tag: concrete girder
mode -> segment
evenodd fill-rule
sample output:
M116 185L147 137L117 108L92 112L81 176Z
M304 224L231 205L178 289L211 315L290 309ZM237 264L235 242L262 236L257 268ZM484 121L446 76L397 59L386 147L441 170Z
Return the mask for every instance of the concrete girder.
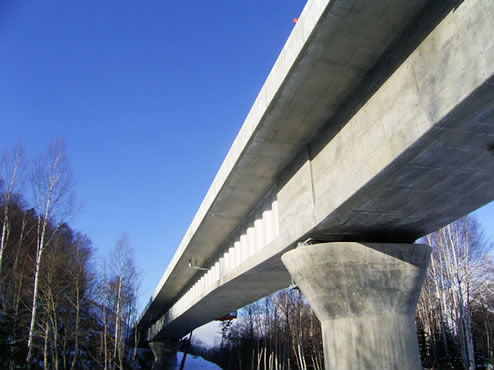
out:
M145 329L157 318L164 317L151 332L157 336L179 336L235 308L251 302L287 285L290 279L279 259L282 254L310 236L332 241L409 242L466 214L494 199L494 161L490 151L494 144L494 45L493 2L468 0L463 2L434 2L374 68L367 73L359 86L329 119L324 127L288 163L271 188L278 203L279 221L279 235L270 243L240 263L235 270L221 275L187 306L175 311L173 317L163 315L191 285L174 273L180 266L175 259L169 267L167 284L175 285L167 297L158 295L141 323ZM217 250L210 261L222 255L225 243L234 232L215 245ZM176 254L180 259L193 235L192 231ZM263 130L266 137L275 133Z
M148 326L170 308L176 298L196 277L196 272L187 268L189 259L194 256L200 265L215 257L224 242L276 182L280 174L300 151L332 116L364 79L366 74L422 11L429 0L384 1L310 0L307 4L260 92L169 266L165 272L140 322L142 326Z

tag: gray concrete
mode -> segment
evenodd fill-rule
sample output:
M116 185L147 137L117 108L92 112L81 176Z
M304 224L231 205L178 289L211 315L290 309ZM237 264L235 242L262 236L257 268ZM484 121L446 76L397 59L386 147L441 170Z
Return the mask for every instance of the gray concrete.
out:
M290 277L280 260L281 255L309 237L325 241L410 242L494 200L494 158L488 150L494 146L494 53L494 2L487 0L443 1L368 1L310 0L301 16L175 255L167 269L139 323L146 341L158 338L178 338L200 325L288 285ZM249 243L267 229L262 224L266 208L277 217L270 236L260 243ZM208 271L188 269L190 259Z
M158 341L149 342L148 344L152 351L154 356L154 360L152 368L154 370L175 370L177 363L177 352L179 348L180 342L176 340L162 340Z
M282 257L283 262L322 323L325 369L422 369L414 321L416 305L425 276L431 248L425 245L336 242L305 246L285 253Z
M252 107L191 224L157 287L144 316L141 320L143 326L148 326L170 308L179 294L197 278L198 272L187 268L190 257L194 258L197 265L205 265L218 254L231 234L243 224L244 220L276 182L280 175L299 153L347 100L383 54L402 34L427 4L429 0L383 1L323 0L309 0Z

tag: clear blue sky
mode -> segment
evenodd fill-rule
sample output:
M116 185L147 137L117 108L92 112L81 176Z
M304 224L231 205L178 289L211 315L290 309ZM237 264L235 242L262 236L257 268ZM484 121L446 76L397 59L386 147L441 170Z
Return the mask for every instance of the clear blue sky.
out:
M57 137L64 138L71 156L79 200L83 203L83 210L70 224L90 236L102 256L112 247L122 232L128 232L136 252L137 262L143 272L142 303L148 299L173 255L276 58L293 27L292 19L300 14L306 0L182 1L152 0L44 0L40 1L0 0L0 150L21 140L31 156L43 151ZM486 228L494 229L494 205L481 210L481 220Z
M23 142L29 155L40 153L57 137L64 138L71 156L78 198L83 204L82 211L70 224L89 235L103 256L115 243L123 231L128 232L143 274L143 302L149 298L182 238L275 60L293 27L292 19L300 14L306 0L191 1L137 0L52 0L34 1L0 0L0 151L19 141Z

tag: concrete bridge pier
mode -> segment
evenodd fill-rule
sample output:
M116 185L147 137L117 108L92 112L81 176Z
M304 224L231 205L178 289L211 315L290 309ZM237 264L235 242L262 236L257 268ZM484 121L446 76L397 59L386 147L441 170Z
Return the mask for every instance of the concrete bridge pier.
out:
M179 340L172 340L164 339L162 340L149 342L148 344L152 351L154 356L154 360L152 370L170 370L175 369L177 362L177 352L179 348L180 342Z
M431 251L430 246L415 244L335 242L311 245L297 248L284 254L282 260L293 279L297 284L320 320L322 325L325 365L325 369L422 369L414 320L414 315L421 288L424 280Z

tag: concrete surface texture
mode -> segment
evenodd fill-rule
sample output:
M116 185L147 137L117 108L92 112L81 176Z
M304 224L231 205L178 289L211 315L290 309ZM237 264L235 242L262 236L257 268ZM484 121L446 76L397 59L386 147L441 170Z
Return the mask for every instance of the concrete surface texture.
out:
M304 10L173 259L166 271L139 323L145 340L180 337L201 325L288 285L290 277L279 257L303 240L408 243L494 200L494 158L488 150L494 146L494 28L494 2L489 0L441 1L368 1L310 0ZM188 268L189 261L207 270Z
M325 365L325 369L422 369L414 321L414 313L424 279L431 250L429 246L413 244L388 244L341 242L333 242L300 247L284 254L281 259L322 323Z
M280 174L359 84L378 59L408 26L428 1L422 0L367 2L360 4L356 1L324 0L310 0L307 4L279 56L228 153L175 255L164 274L141 321L143 326L147 326L163 314L173 303L184 288L189 288L191 280L197 280L197 272L187 268L189 260L193 257L198 265L204 266L217 257L221 249L226 248L225 242L233 232L244 224L244 220L275 184Z

